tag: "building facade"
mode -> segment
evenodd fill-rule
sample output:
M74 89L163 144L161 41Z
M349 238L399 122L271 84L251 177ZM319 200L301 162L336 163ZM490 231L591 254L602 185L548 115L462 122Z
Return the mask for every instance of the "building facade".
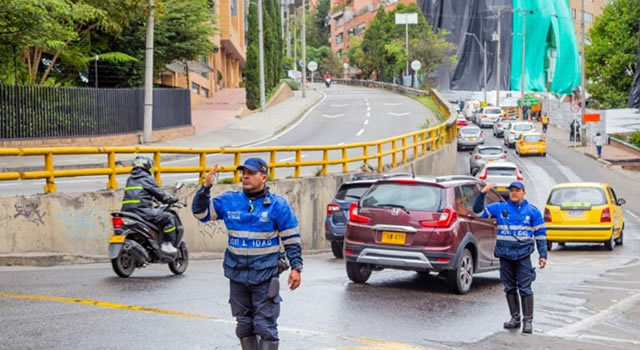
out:
M248 19L248 10L249 0L214 0L213 12L216 18L217 34L209 39L215 44L215 49L197 60L185 62L174 62L168 65L166 71L161 74L158 83L165 86L190 88L192 106L196 106L212 96L216 92L226 88L239 88L242 80L243 70L246 60L246 35Z
M596 18L602 15L604 9L609 2L609 0L584 0L584 6L585 36L585 40L589 43L589 38L588 33ZM576 34L578 40L581 40L581 10L582 0L569 0L572 19L573 20Z

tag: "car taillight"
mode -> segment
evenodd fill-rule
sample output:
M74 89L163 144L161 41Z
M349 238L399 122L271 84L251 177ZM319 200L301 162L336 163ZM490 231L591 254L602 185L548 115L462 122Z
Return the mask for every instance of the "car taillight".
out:
M479 135L482 139L483 136L483 132L481 131Z
M478 160L482 158L481 157L480 155L476 155L475 154L474 159Z
M443 228L450 227L457 219L457 212L453 209L449 208L445 208L439 217L437 221L431 221L433 220L425 221L420 221L421 226L426 227L434 227Z
M486 180L488 175L488 169L485 169L482 175L480 177L479 175L479 179L484 180Z
M485 114L481 115L481 118L487 118L487 116L488 115Z
M334 212L342 210L341 209L341 208L338 204L332 203L331 203L327 205L327 215L332 215Z
M524 179L521 175L518 169L516 169L516 177L518 181L523 181Z
M120 217L114 217L113 216L112 221L113 228L120 228L122 227L124 223L122 218Z
M505 153L504 152L501 156L502 159L506 159L507 158L507 154Z
M600 221L602 223L607 222L611 222L611 217L609 208L606 208L602 211Z
M325 223L325 232L329 232L329 227L327 223Z
M550 212L548 208L545 208L544 217L544 221L547 222L552 222L552 220Z
M395 183L406 184L417 184L417 181L412 179L397 179L392 181Z
M354 253L354 251L350 249L345 249L344 252L346 255L353 255Z
M358 223L368 223L372 220L371 219L367 217L359 215L358 212L358 204L357 202L353 202L350 206L349 211L349 221L350 221Z

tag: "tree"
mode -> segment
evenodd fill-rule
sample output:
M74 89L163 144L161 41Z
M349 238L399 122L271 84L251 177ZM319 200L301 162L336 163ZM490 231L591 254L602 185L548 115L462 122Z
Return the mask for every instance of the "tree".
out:
M359 36L351 39L349 44L349 48L347 52L347 56L349 60L350 65L358 69L362 72L364 79L370 79L372 74L375 70L373 58L364 53L362 48L363 36Z
M596 108L621 108L625 106L629 95L635 71L640 68L635 66L638 52L638 42L640 10L637 0L614 0L605 7L602 16L598 17L589 32L592 44L585 47L585 52L587 84L587 89L596 103Z
M258 16L254 6L249 8L248 23L249 30L247 34L247 39L248 43L247 48L246 61L244 71L244 78L246 93L246 105L251 111L260 107L260 92L259 69L258 21Z

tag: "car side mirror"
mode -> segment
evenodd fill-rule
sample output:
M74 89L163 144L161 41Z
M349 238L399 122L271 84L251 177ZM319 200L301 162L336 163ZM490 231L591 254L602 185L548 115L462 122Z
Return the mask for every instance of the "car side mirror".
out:
M621 206L626 204L626 200L622 198L621 198L619 199L618 199L617 203L620 207Z

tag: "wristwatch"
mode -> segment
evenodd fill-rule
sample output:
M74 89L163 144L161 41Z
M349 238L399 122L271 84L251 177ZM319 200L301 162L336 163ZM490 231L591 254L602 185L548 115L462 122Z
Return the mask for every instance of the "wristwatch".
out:
M303 270L303 265L299 265L294 268L292 269L298 271L300 274Z

